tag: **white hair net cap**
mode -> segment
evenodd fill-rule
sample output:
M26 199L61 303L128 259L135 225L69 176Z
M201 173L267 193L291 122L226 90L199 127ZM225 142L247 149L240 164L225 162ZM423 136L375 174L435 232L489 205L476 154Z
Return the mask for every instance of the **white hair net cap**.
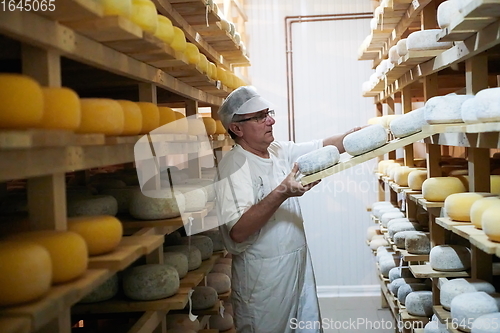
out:
M234 114L246 114L261 111L273 107L271 103L261 97L253 86L242 86L231 92L222 104L218 111L219 117L224 127L228 129L229 125L232 121Z

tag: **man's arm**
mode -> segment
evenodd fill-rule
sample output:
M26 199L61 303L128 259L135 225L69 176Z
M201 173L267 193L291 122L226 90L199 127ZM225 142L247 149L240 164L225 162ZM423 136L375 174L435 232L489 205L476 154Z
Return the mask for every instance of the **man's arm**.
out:
M342 134L338 134L324 139L323 142L323 146L325 146L332 145L337 147L339 151L339 153L341 153L345 152L345 149L343 145L343 140L345 136L349 134L359 130L363 128L364 127L356 127Z
M320 181L314 182L305 186L295 180L295 176L298 171L298 165L295 163L293 168L289 175L285 178L281 184L273 190L259 202L251 207L243 214L235 225L231 228L230 235L231 238L234 242L239 243L244 242L249 237L259 231L268 221L284 201L290 197L301 196Z

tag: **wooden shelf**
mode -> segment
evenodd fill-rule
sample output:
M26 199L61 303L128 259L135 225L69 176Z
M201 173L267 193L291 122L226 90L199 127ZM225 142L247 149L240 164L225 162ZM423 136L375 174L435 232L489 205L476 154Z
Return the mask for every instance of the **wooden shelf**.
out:
M483 231L476 229L480 233L471 234L469 238L470 243L475 246L480 250L488 254L493 254L498 256L500 252L500 243L489 240L488 236Z
M0 130L0 150L23 149L43 148L54 147L64 147L78 145L78 146L87 145L101 145L105 144L105 136L102 134L76 134L70 131L58 130L27 129L25 130Z
M111 277L112 272L105 270L101 270L90 269L81 277L74 281L52 287L47 295L37 301L17 306L0 308L3 317L16 317L25 318L30 321L30 330L35 332L60 315L61 309L69 308Z
M211 258L203 261L200 267L195 270L189 271L186 276L182 279L180 281L181 286L186 287L193 288L197 286L202 282L205 277L212 269L218 259L224 256L223 250L219 252L214 252Z
M0 319L0 332L5 333L31 333L31 323L29 318L23 317L13 317L11 318L5 317Z
M430 264L423 265L409 265L411 271L416 278L430 278L453 277L462 277L464 278L469 277L469 273L465 271L453 272L448 272L436 271L431 268Z
M305 185L342 171L369 160L392 151L423 139L433 133L420 132L401 139L396 139L389 142L385 145L374 150L361 155L353 157L346 153L341 154L341 159L339 163L327 169L304 177L300 179L301 183Z
M415 316L408 313L406 309L401 309L400 312L400 320L404 322L417 322L421 323L422 327L429 322L429 318L427 317ZM409 327L407 326L402 326L405 327Z
M112 271L121 271L127 267L143 255L148 254L163 244L164 238L162 235L145 235L141 236L127 236L123 238L120 244L113 252L102 255L89 257L89 268L95 268L108 269Z
M135 219L129 215L120 215L116 217L122 222L122 224L124 229L130 229L153 228L171 228L175 231L176 230L184 225L182 216L168 219L148 220L141 220ZM187 213L183 213L184 216L188 217L191 216Z
M209 308L200 310L196 310L192 309L192 314L200 316L204 316L217 315L220 313L220 307L221 303L219 299L215 304L215 305ZM185 309L181 309L183 310L177 310L168 312L174 314L178 313L187 314L189 310Z
M441 305L434 305L433 308L434 312L440 321L442 323L447 324L447 329L449 333L461 333L461 331L457 329L453 328L453 325L451 325L451 320L452 320L450 311L445 310Z
M41 15L56 21L62 22L75 21L85 20L98 18L102 17L103 13L102 7L98 3L93 1L77 0L58 0L54 11L47 10L37 12Z
M434 58L446 50L442 49L437 49L435 50L422 50L418 51L414 50L409 50L407 54L399 59L398 64L399 65L413 66L417 65Z
M429 259L429 254L412 254L407 251L408 250L398 249L404 261L409 262L413 262L428 261Z

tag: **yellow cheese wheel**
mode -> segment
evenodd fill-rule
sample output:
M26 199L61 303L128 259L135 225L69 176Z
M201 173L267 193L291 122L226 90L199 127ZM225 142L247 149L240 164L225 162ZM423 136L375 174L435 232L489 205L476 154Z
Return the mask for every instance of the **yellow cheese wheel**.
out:
M44 98L44 108L42 120L37 127L52 129L76 130L79 126L81 121L81 108L79 96L73 90L64 87L60 88L56 87L44 87L42 90Z
M381 124L382 120L382 117L373 117L369 119L368 118L367 124L371 125L380 124ZM383 162L382 160L381 162Z
M192 118L188 119L187 118L188 124L188 134L196 136L201 135L206 135L206 131L204 123L202 119Z
M230 88L233 89L234 89L235 85L235 76L232 72L228 71L226 71L226 78L225 85Z
M162 15L158 15L157 20L158 18L158 24L157 29L155 33L155 36L163 41L169 45L172 41L174 37L174 31L172 23L168 18Z
M34 80L28 76L16 74L0 74L0 128L24 128L33 127L39 124L42 120L44 107L43 102L43 94L40 85Z
M76 131L79 133L102 133L108 135L118 135L123 132L124 124L124 113L121 105L117 102L110 99L88 98L80 98L81 106L81 114L82 116L80 125Z
M422 193L425 200L430 201L440 202L444 202L447 197L452 194L466 192L466 188L462 182L458 177L432 177L425 180L422 185Z
M500 175L491 175L490 178L490 191L492 194L496 194L500 195Z
M477 193L455 193L450 195L445 199L444 203L444 207L447 214L452 220L468 222L472 221L471 220L471 208L474 203L479 200L484 198L484 195Z
M130 18L132 14L132 0L100 0L103 10L103 14L106 16L115 16L113 15L123 16L127 18Z
M425 170L412 170L408 175L408 187L409 187L413 190L422 190L422 186L423 182L427 179L427 171Z
M88 248L89 255L98 255L107 253L113 251L119 244L122 238L123 230L121 222L113 216L100 215L98 216L83 216L71 218L68 218L68 230L75 232L84 238Z
M7 240L13 240L34 242L46 248L50 255L52 263L52 283L64 283L75 279L86 272L88 261L88 252L85 240L77 233L69 231L63 231L43 230L17 234L9 236Z
M208 73L207 73L210 78L210 79L215 80L219 79L218 78L217 73L217 67L213 62L209 62L209 69Z
M488 237L491 241L500 242L500 205L497 205L487 208L482 215L482 226L483 230Z
M158 26L158 17L156 7L151 0L132 0L132 14L130 18L132 22L133 22L140 26L143 30L152 34L155 34Z
M124 100L116 100L121 106L123 110L124 116L124 127L123 131L120 135L135 135L139 134L142 128L142 113L140 107L135 103L130 101Z
M202 118L206 131L206 132L208 135L212 135L216 133L216 122L213 118L209 117L204 117Z
M500 205L500 198L496 197L487 197L476 201L471 207L470 212L471 221L474 226L478 229L482 229L482 216L485 210L491 207Z
M222 82L226 82L226 70L223 68L219 66L216 66L217 79Z
M226 134L227 132L227 131L223 125L221 121L222 120L216 120L216 130L215 134Z
M167 107L158 107L160 115L160 126L162 126L168 123L172 122L176 120L176 117L174 112L171 108Z
M25 242L3 241L0 245L0 279L0 306L6 306L19 304L35 300L44 295L50 289L52 278L52 266L50 254L44 247L32 242Z
M204 73L207 73L208 71L208 62L207 58L204 54L200 53L199 55L199 59L198 66L200 70Z
M408 186L408 177L411 172L415 170L419 170L416 168L411 168L406 166L402 166L402 167L396 169L394 173L394 178L395 183L401 186L406 187Z
M199 63L200 55L200 54L199 50L197 46L191 43L186 43L186 47L184 51L184 54L185 52L189 64L193 64L195 65Z
M380 124L387 129L391 128L390 127L390 123L396 118L400 116L401 115L386 115L381 117L381 121Z
M146 134L159 127L160 121L160 113L158 108L155 104L148 102L137 102L137 105L140 107L142 115L142 126L140 134Z
M175 51L183 52L186 48L186 41L184 32L179 28L174 26L173 28L174 30L174 37L170 45Z
M389 179L393 180L395 171L402 166L398 163L391 163L393 164L388 164L386 168L385 169L385 173L389 178Z
M392 160L382 160L378 162L377 169L378 173L383 173L384 171L385 165L390 163L394 163L396 161Z

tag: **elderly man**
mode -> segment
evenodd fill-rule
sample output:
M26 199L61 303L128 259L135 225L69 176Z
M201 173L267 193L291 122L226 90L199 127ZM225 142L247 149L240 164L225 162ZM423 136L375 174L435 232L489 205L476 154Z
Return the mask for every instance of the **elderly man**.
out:
M298 198L318 183L317 182L304 186L294 178L299 170L295 160L302 155L326 145L334 145L343 153L342 139L347 133L320 140L299 144L291 142L276 142L273 136L274 112L270 103L261 97L253 87L245 86L237 89L228 96L218 111L219 117L236 144L224 157L218 165L218 181L216 185L218 218L223 239L227 249L232 255L232 299L236 329L238 333L322 332L320 312L317 298L315 278L307 245Z

